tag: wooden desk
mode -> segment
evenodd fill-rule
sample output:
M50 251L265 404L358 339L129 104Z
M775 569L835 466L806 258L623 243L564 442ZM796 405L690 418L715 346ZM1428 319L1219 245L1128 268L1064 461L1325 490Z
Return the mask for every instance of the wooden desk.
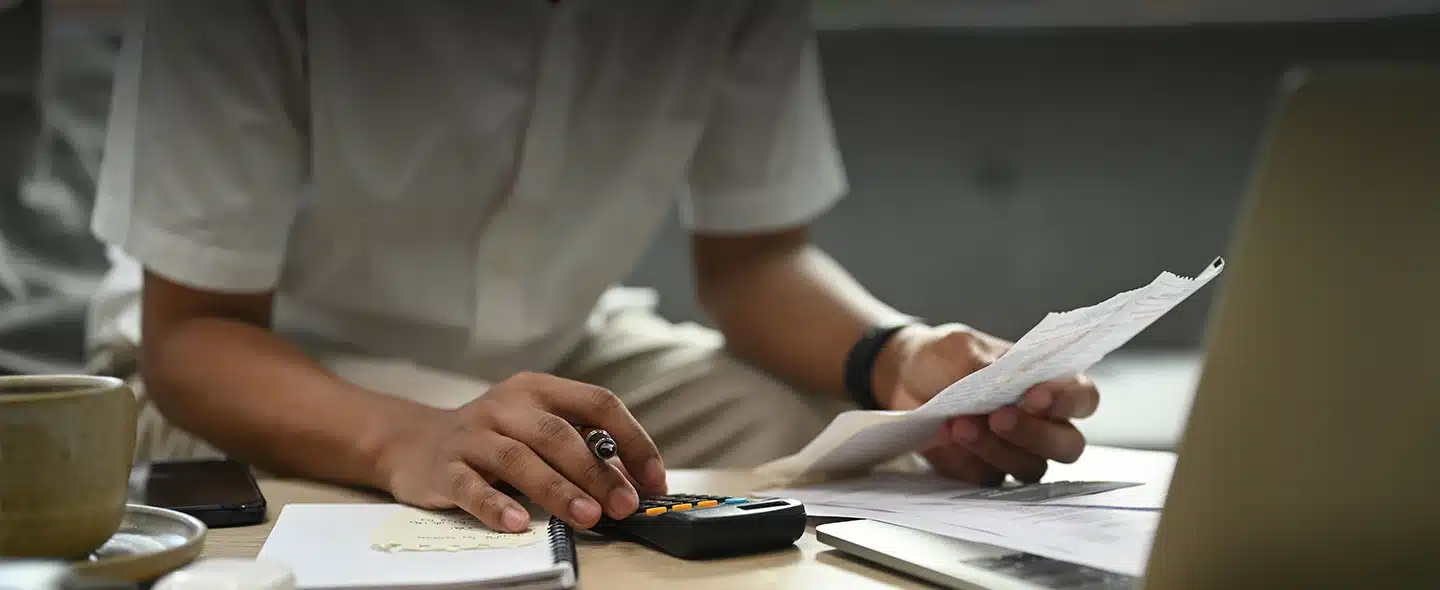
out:
M616 542L591 535L581 535L578 547L581 587L586 590L614 589L720 589L777 587L856 588L931 588L916 580L867 565L818 543L811 528L799 541L795 549L763 555L708 561L684 561L626 542ZM384 497L320 484L287 480L268 480L260 482L270 507L267 522L257 526L210 530L202 557L254 557L263 544L281 508L288 503L386 502ZM1174 456L1168 453L1122 450L1094 447L1075 465L1056 465L1047 479L1111 479L1162 483L1167 480ZM751 492L765 482L747 471L672 471L669 478L671 490L741 495Z

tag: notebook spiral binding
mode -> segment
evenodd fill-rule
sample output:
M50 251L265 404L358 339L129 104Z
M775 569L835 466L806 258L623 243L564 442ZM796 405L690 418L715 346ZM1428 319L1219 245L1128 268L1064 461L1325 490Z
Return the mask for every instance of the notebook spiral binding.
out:
M558 564L565 563L572 568L574 576L578 581L579 570L574 539L574 531L567 523L555 516L551 516L548 526L549 542L554 562Z

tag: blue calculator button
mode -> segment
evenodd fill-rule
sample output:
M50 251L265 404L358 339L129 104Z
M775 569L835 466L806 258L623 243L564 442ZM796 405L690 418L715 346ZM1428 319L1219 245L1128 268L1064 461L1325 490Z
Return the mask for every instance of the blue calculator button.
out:
M746 503L748 500L745 498L735 498L727 498L724 500L724 504L729 505Z

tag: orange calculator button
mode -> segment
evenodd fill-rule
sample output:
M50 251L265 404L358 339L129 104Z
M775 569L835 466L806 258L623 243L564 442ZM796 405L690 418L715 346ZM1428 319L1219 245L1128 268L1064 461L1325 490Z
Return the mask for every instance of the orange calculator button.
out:
M718 501L714 500L707 500L699 502L694 506L697 508L705 508L712 507L718 505Z
M670 511L682 511L692 509L693 505L689 503L682 503L670 507Z
M668 508L662 507L653 507L645 510L645 515L650 516L661 514L666 512Z

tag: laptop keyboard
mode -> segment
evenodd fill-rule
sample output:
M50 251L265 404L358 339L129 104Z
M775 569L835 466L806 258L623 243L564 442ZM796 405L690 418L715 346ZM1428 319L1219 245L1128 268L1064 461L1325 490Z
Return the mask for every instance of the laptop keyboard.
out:
M1134 577L1051 559L1031 554L1010 554L998 557L968 560L967 564L1005 575L1053 590L1131 590L1139 587L1139 579Z

